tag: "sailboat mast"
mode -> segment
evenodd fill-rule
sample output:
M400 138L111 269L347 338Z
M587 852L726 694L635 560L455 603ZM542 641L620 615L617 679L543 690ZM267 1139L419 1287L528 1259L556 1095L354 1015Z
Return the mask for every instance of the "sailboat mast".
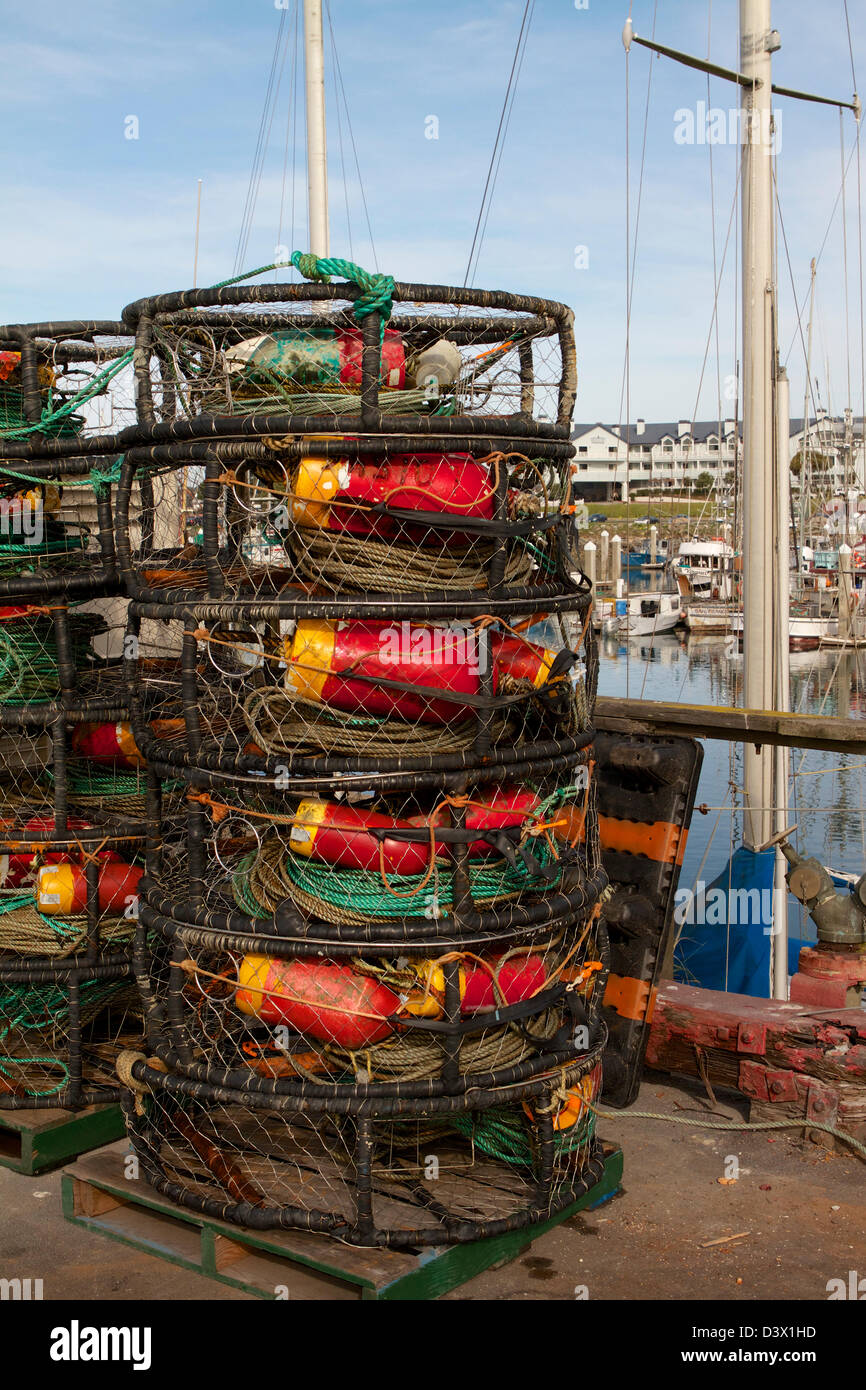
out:
M811 429L809 420L811 385L812 349L816 270L816 262L814 257L811 262L810 305L808 328L806 366L806 377L804 393L804 427L800 474L801 486L801 512L800 516L801 536L800 553L806 543L811 544L811 486L812 468Z
M790 650L789 645L790 605L790 393L788 377L784 367L778 366L776 376L776 500L775 535L776 591L775 613L777 624L776 640L774 644L776 697L773 707L784 712L790 711ZM772 997L783 1000L788 999L788 949L787 862L778 843L775 849L773 901L773 931L771 942ZM788 828L788 789L790 754L787 748L780 746L775 749L775 814L774 833L781 836Z
M742 88L743 169L742 173L743 451L743 525L744 707L770 710L774 704L774 604L768 600L774 592L774 478L775 468L773 382L775 370L774 333L771 100L771 53L778 44L772 32L770 0L740 0L740 70L753 84ZM757 850L773 838L773 754L767 745L759 751L747 744L744 748L744 844Z
M304 0L305 71L308 185L309 247L311 252L321 258L330 255L329 229L328 191L322 0Z

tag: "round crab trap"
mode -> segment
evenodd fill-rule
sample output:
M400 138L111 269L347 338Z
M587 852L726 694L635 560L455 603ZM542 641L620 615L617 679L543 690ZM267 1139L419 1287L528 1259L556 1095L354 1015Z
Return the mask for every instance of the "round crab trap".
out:
M486 451L471 440L416 436L336 436L265 438L260 442L136 446L127 450L117 495L116 519L118 560L130 596L144 601L193 603L203 598L303 601L306 594L469 596L491 594L514 601L553 598L570 586L577 564L567 444L536 441Z
M576 382L571 310L550 301L498 292L396 283L388 277L368 275L350 262L296 256L293 262L318 283L219 287L140 300L124 310L124 321L136 335L136 380L141 429L123 438L128 446L117 508L118 553L130 596L145 600L301 595L313 586L318 593L523 593L530 586L545 598L573 571L569 427ZM152 499L152 521L135 540L128 504L136 486ZM346 284L325 283L334 275L346 275Z
M9 812L14 799L4 791L0 850L0 1109L56 1107L74 1109L118 1097L117 1079L111 1072L118 1048L142 1035L141 1006L132 981L131 960L137 917L143 836L141 824L124 824L100 815L71 815L54 805L34 815L19 806L15 817Z
M134 957L150 1052L120 1059L130 1134L147 1178L176 1201L245 1225L323 1230L355 1243L401 1246L466 1241L529 1224L574 1202L601 1171L595 1128L608 952L599 906L607 884L600 857L591 754L597 661L590 624L591 589L576 562L568 435L576 383L571 311L527 296L398 283L343 262L296 255L292 261L313 284L225 287L141 299L122 315L136 342L137 427L125 433L115 519L117 565L131 600L123 655L130 721L96 731L117 761L149 767L149 839Z
M56 595L72 602L89 596L119 592L114 550L111 492L120 475L120 458L114 446L114 434L134 421L132 339L122 324L108 321L0 326L0 601L11 596L36 602Z
M567 1208L599 1181L604 1164L595 1134L595 1101L601 1085L601 1065L596 1051L530 1083L501 1090L475 1089L470 1100L460 1095L416 1104L377 1102L373 1112L346 1113L331 1103L319 1112L308 1104L274 1103L259 1094L226 1088L212 1089L130 1053L120 1059L129 1088L123 1099L129 1133L145 1178L168 1198L198 1212L254 1229L303 1229L327 1233L354 1245L406 1248L474 1241L531 1225Z
M118 1048L141 1036L142 1012L131 973L138 881L142 874L148 787L145 768L119 770L89 754L89 721L118 721L129 717L120 663L127 614L115 566L111 489L119 477L119 458L112 433L133 422L131 340L122 323L81 321L0 327L0 1108L78 1108L119 1098L114 1062Z
M251 434L329 432L401 433L479 437L567 439L576 395L576 369L571 310L559 303L511 293L394 282L389 276L370 276L351 262L296 254L292 262L314 283L236 284L165 294L139 300L122 311L123 322L135 335L138 412L143 423L170 422L160 429L160 440L206 438L212 418L233 417L224 432L236 438Z
M411 602L384 610L334 602L312 616L288 616L285 607L215 603L192 608L132 603L126 646L132 741L146 761L222 777L264 777L285 790L287 777L399 774L408 782L473 768L483 761L516 769L535 760L569 757L592 743L590 716L597 674L596 652L589 622L589 587L550 603L548 612L519 611L506 619L492 601L478 618L453 603L432 622L430 606ZM159 718L147 715L158 704Z

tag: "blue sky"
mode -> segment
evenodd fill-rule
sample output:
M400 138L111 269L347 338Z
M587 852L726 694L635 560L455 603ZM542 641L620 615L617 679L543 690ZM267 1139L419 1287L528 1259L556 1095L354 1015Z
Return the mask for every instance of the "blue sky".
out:
M4 47L2 182L0 321L115 316L131 298L191 284L197 178L203 179L199 285L231 275L279 14L273 0L89 0L73 8L57 0L2 4ZM578 419L620 419L625 335L626 67L620 36L628 2L538 0L475 284L536 292L567 301L575 311L580 377ZM329 0L379 265L399 278L462 283L524 0ZM651 85L633 311L630 397L632 418L715 417L719 383L734 371L734 242L721 283L718 360L714 336L700 386L713 302L712 206L708 147L674 142L675 112L707 100L707 78L633 48L630 67L632 213L637 197L648 80ZM798 296L807 290L810 258L821 248L841 182L839 116L834 110L781 100L780 199ZM848 98L853 87L841 0L776 0L774 18L784 43L774 65L777 83ZM664 42L736 66L737 0L633 0L635 30ZM841 410L847 396L841 214L837 210L819 265L814 363L824 403ZM291 178L282 184L291 57L286 67L245 262L249 267L271 261L278 239L280 202L291 204ZM352 164L344 196L334 95L330 104L332 252L349 255L345 202L348 197L355 260L374 263ZM856 158L847 185L852 403L862 406ZM792 381L793 412L801 412L805 375L785 257L780 264L781 338ZM735 188L735 148L713 148L717 258L720 264ZM302 130L298 132L295 245L306 248ZM866 62L866 20L861 2L849 0L856 71ZM733 104L731 88L713 79L709 104L726 109ZM430 115L439 117L439 139L424 138ZM138 117L138 140L125 139L128 116ZM848 151L855 131L850 112L842 125ZM586 268L575 268L575 247L585 247ZM286 212L281 241L292 240Z

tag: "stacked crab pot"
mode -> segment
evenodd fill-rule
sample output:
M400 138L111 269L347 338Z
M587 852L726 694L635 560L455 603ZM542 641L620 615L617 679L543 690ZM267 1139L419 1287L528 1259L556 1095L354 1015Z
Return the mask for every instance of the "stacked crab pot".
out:
M148 1180L176 1201L253 1227L307 1227L362 1244L404 1246L470 1240L537 1221L577 1200L600 1174L594 1106L599 1087L606 948L597 906L603 889L592 776L592 708L595 680L587 581L576 571L568 438L575 384L571 313L561 305L522 296L388 282L343 263L315 263L317 282L191 291L136 302L123 315L135 337L139 429L128 441L116 501L116 553L131 602L125 653L131 720L112 736L162 784L184 783L184 815L155 810L138 926L137 974L149 1024L147 1053L123 1058L129 1130Z
M141 1009L131 970L137 886L143 870L146 789L143 769L119 774L113 762L92 757L91 727L129 720L120 658L127 611L114 559L111 494L118 472L112 437L102 434L123 424L124 390L133 422L131 337L120 323L74 322L0 327L0 1110L51 1107L74 1109L119 1097L115 1065L119 1050L141 1036Z

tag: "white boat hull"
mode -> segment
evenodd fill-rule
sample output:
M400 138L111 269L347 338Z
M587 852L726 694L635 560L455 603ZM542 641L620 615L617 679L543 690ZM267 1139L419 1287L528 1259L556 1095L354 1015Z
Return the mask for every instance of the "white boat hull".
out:
M678 594L665 593L631 595L626 613L616 613L614 604L605 614L602 623L602 630L606 635L635 637L650 636L673 630L682 619L681 602Z
M727 633L731 631L733 620L737 615L730 605L717 601L707 601L706 603L692 602L685 605L684 622L688 630L695 633Z
M826 616L800 617L792 615L789 620L789 648L794 651L815 650L825 639L837 637L838 632L838 618ZM733 616L732 631L742 640L743 624L742 613L738 613Z

